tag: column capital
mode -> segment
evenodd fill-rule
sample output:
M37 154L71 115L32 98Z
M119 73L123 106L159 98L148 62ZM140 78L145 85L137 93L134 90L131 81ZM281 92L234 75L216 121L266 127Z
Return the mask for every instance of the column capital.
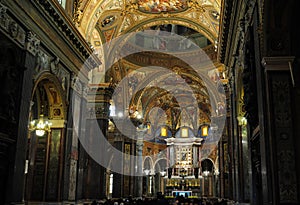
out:
M295 57L293 56L280 56L278 57L264 57L262 60L262 64L265 69L265 71L279 71L290 70L289 63L292 64L294 61Z

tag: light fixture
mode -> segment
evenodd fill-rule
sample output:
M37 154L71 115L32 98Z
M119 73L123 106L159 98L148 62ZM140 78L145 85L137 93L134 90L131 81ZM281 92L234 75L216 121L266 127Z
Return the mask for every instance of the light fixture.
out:
M203 170L203 175L206 176L208 176L210 173L210 171L206 171L208 170L204 171Z
M161 176L164 177L166 173L166 171L160 171Z
M208 135L208 128L209 130L208 125L202 125L201 130L201 136L203 137L207 137Z
M144 172L147 176L148 175L150 174L150 170L146 169L145 168Z
M147 130L147 134L151 134L152 132L151 127L151 123L149 122L146 123Z
M137 114L136 118L137 116L137 119L142 119L142 116L139 114Z
M46 119L45 119L43 114L40 114L40 118L36 120L32 120L29 125L29 130L31 131L35 131L36 135L38 136L42 136L46 133L44 132L49 132L51 131L51 127L52 123L50 122Z
M167 128L165 127L161 127L161 135L162 137L166 137L167 135Z
M121 118L123 117L123 112L118 112L118 117Z
M246 126L247 124L247 119L243 116L239 116L237 117L238 123L238 125L241 126Z

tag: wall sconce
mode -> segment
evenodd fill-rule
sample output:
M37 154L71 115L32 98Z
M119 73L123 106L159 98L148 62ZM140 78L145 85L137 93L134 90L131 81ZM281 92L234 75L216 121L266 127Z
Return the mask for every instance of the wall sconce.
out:
M29 125L29 130L31 131L35 131L36 135L38 136L42 136L46 133L44 132L49 132L51 131L51 127L52 123L45 119L43 114L41 114L39 119L35 120L32 120Z

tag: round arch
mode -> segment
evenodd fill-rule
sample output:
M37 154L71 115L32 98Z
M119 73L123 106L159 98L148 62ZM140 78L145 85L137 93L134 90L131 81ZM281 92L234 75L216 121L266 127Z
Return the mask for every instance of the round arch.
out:
M28 163L28 171L26 175L26 187L25 192L26 200L34 201L35 200L41 201L60 200L61 196L60 192L62 185L63 169L65 136L65 125L67 114L67 103L65 91L64 91L60 82L56 76L48 72L41 72L36 78L31 97L31 104L29 116L30 121L33 120L39 120L42 118L47 118L51 123L50 131L45 132L44 134L40 136L30 130L28 134L28 151L26 156L26 160Z

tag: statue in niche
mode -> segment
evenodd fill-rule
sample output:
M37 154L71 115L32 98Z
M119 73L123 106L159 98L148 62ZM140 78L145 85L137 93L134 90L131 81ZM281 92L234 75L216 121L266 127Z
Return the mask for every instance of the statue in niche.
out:
M49 61L48 57L44 52L40 51L37 52L36 65L36 72L38 73L44 69L47 69L49 66Z
M55 58L53 58L50 63L50 69L53 74L58 75L59 73L58 65L59 61L59 58L57 57Z
M66 90L67 88L67 78L68 77L64 76L61 78L62 82L62 86L63 90Z
M54 58L53 57L50 63L50 71L58 77L61 83L62 89L65 90L68 88L68 80L66 72L63 70L61 68L60 70L58 65L60 61L61 60L57 57Z

